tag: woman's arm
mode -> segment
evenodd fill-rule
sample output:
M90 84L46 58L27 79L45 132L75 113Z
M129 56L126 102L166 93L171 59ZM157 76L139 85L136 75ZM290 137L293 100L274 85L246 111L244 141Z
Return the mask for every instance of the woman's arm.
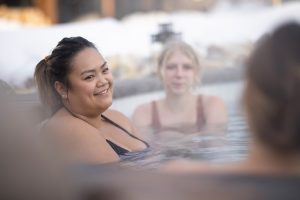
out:
M210 124L216 124L214 125L221 124L227 124L228 118L227 110L226 106L224 102L220 97L214 96L206 96L204 102L204 110L206 119L206 123L209 125Z

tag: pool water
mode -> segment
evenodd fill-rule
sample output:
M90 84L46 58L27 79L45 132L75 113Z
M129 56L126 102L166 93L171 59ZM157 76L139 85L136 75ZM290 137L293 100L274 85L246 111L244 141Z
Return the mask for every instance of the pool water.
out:
M133 166L139 168L155 169L163 163L167 161L185 158L185 159L204 160L211 162L231 162L245 159L248 153L248 142L249 140L247 132L248 129L244 117L242 113L240 100L243 84L240 82L232 82L227 83L208 85L195 90L195 94L219 95L224 100L227 107L229 118L227 128L209 127L199 133L189 134L179 134L157 135L150 138L150 142L151 148L140 153L134 153L134 156L129 156L122 161L120 165L129 166ZM119 110L129 117L131 116L135 107L142 103L148 102L163 97L163 91L158 92L148 93L120 99L116 99L113 104L112 108Z

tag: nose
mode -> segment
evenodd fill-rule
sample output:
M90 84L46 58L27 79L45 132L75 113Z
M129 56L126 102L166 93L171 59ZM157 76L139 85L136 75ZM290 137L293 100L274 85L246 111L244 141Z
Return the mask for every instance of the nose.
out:
M178 65L180 66L177 66L176 71L176 76L183 76L184 75L184 71L182 66Z
M102 75L98 75L97 77L97 81L96 85L97 87L101 87L108 83L108 82L104 76Z

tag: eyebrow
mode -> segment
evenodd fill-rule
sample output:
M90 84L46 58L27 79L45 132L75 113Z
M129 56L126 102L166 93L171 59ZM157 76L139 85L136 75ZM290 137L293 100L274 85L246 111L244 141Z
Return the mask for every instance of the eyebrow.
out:
M84 71L79 75L82 75L86 73L96 72L95 71L95 69L92 69ZM106 66L107 62L106 60L100 67L102 69Z

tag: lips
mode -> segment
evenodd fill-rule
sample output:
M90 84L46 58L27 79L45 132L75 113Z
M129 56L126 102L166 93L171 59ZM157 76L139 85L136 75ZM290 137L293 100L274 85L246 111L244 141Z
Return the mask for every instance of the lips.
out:
M108 92L109 88L106 89L95 93L94 94L95 96L100 95L106 95Z
M172 85L176 87L180 87L184 85L184 83L172 83Z

